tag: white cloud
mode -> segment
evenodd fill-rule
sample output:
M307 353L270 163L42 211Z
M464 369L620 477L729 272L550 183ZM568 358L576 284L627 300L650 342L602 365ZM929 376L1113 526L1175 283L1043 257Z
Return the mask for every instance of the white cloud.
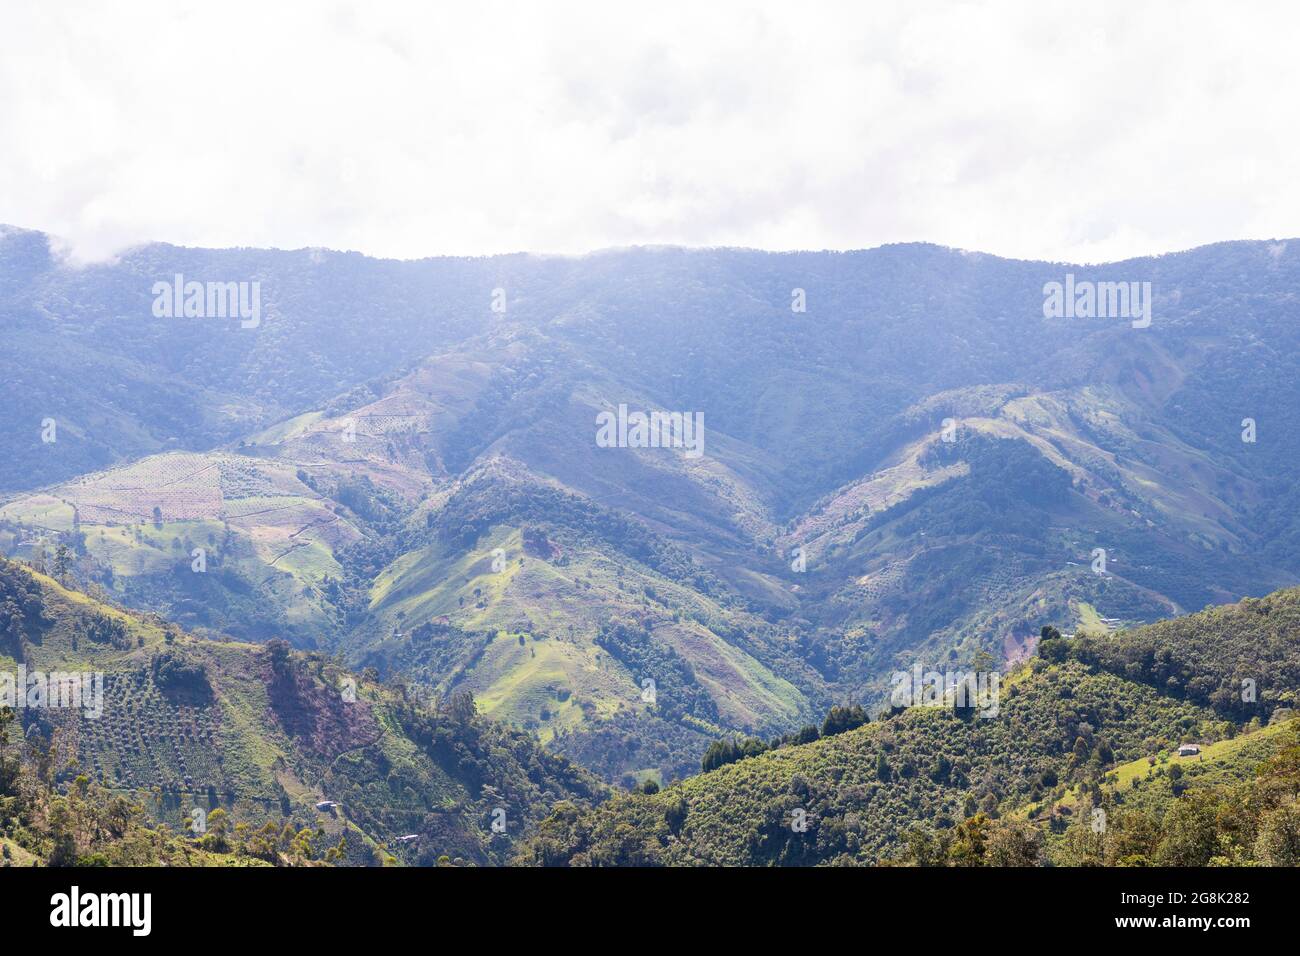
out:
M152 239L195 245L326 246L399 257L529 250L567 253L630 243L734 244L774 248L852 248L917 239L1016 256L1092 261L1171 250L1222 239L1293 236L1300 218L1293 160L1300 152L1300 130L1291 121L1300 69L1291 47L1300 16L1296 8L1197 3L991 4L749 2L294 4L7 4L0 26L0 220L61 235L83 259Z

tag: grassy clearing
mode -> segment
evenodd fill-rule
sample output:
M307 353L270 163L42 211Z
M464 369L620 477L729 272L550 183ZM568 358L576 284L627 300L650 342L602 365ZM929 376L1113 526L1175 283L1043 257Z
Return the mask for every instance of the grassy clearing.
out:
M1148 777L1157 769L1176 763L1196 770L1199 776L1216 765L1232 764L1249 749L1272 740L1286 729L1287 723L1280 722L1263 727L1256 731L1213 743L1201 745L1201 752L1198 756L1178 757L1176 750L1166 751L1156 756L1156 762L1153 766L1146 757L1120 765L1113 771L1112 788L1123 791L1131 787L1134 780Z
M1106 634L1109 630L1106 625L1102 622L1100 614L1093 605L1079 600L1075 605L1077 616L1076 633Z

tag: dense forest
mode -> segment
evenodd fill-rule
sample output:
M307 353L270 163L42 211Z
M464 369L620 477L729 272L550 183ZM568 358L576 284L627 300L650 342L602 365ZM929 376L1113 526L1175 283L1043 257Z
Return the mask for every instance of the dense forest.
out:
M1038 656L1016 669L1002 685L1000 712L990 720L952 706L893 708L872 722L829 736L719 744L710 751L705 773L667 789L618 796L597 809L559 806L516 859L539 865L826 864L1005 865L1206 865L1213 863L1300 864L1300 726L1290 705L1290 671L1300 659L1300 634L1288 620L1300 606L1300 589L1102 638L1064 638L1048 627ZM1169 677L1179 665L1234 681L1242 673L1275 675L1252 703L1224 696L1217 681L1193 687ZM1180 745L1195 743L1195 759L1178 754Z

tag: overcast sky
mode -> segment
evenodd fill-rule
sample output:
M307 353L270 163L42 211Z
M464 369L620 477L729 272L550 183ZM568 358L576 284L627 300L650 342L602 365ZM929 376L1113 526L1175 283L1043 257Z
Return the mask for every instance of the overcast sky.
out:
M323 246L402 258L511 251L574 252L631 244L741 245L768 248L858 248L917 239L1018 257L1103 261L1234 239L1300 235L1299 8L1287 3L946 3L692 2L364 3L16 3L0 0L0 221L58 234L78 259L97 259L146 240L190 245Z

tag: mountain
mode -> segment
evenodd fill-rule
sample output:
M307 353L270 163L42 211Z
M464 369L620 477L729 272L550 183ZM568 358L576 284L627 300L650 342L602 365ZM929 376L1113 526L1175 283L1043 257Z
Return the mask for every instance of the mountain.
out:
M602 800L604 789L592 776L538 747L532 737L482 718L467 692L432 701L348 672L320 653L296 653L280 640L262 646L196 638L155 616L141 616L104 604L16 563L0 560L0 691L6 691L0 745L0 840L9 859L62 863L100 859L113 863L247 863L432 864L442 859L477 864L500 863L555 800ZM32 688L54 686L55 674L88 677L77 696L34 698ZM218 827L195 829L196 815Z
M1238 242L1102 266L1017 261L915 243L840 254L638 248L577 257L515 256L394 262L329 251L203 250L147 245L100 266L63 265L43 235L11 229L0 235L0 324L12 347L0 361L12 414L0 426L10 456L0 468L0 550L48 568L59 544L69 547L72 579L207 636L262 642L277 638L442 694L469 688L487 715L525 729L612 782L666 781L692 773L715 738L792 733L843 700L881 702L895 668L967 664L988 653L1008 667L1032 654L1043 621L1080 635L1147 623L1300 581L1293 481L1300 441L1284 423L1300 403L1295 314L1300 258L1296 242ZM260 319L154 317L153 286L179 275L194 281L260 283ZM1149 283L1150 326L1118 318L1046 318L1044 287L1064 283ZM703 448L602 447L597 422L620 409L703 415Z
M1109 636L1064 638L1049 630L1036 658L1021 664L979 709L942 692L930 706L897 706L873 722L804 743L786 742L731 761L665 790L622 795L592 810L561 804L517 857L518 862L546 865L782 865L902 863L917 865L1123 865L1300 865L1300 721L1294 709L1300 653L1300 588ZM1182 757L1179 744L1197 741L1199 753Z

